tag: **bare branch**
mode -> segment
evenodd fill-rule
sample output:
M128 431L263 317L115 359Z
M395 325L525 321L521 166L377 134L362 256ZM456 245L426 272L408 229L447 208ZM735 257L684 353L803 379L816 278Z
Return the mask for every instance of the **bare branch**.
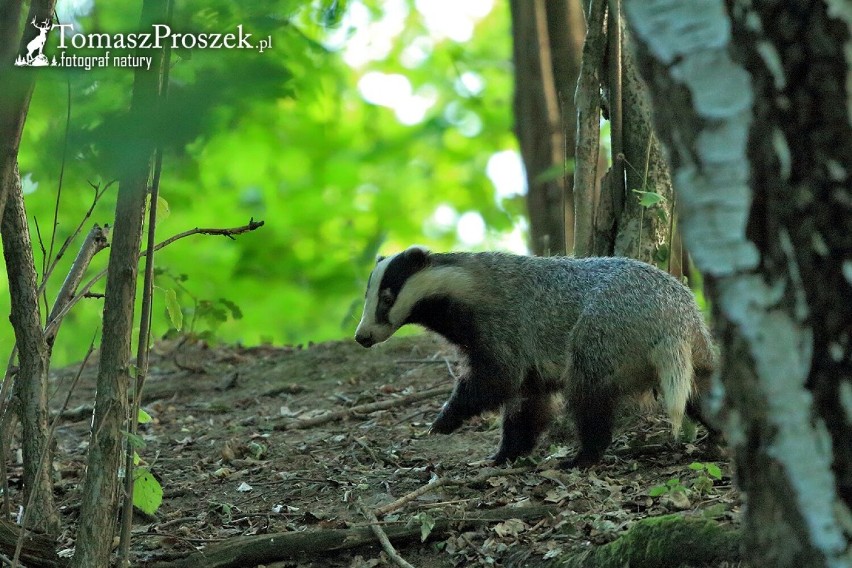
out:
M287 430L308 428L329 422L340 420L354 415L370 413L408 404L414 402L448 394L452 391L452 387L447 386L432 389L402 397L355 406L338 411L326 413L312 418L300 420L289 420L275 426L274 430Z
M380 543L383 549L388 556L394 563L402 568L414 568L410 563L400 556L390 541L387 535L381 527L375 514L367 508L361 503L359 503L358 509L370 523L370 528Z
M531 467L522 467L505 469L493 468L489 468L478 475L468 479L450 478L437 478L392 502L374 510L376 515L384 516L400 508L424 494L444 486L475 485L483 482L493 477L502 476L506 476L529 472L534 469Z
M95 254L99 252L108 246L108 240L109 226L103 228L95 224L86 237L55 301L47 321L51 323L55 321L55 325L48 326L51 332L44 334L48 345L52 345L55 339L61 319L57 319L60 314L66 313L64 308L73 298L78 287Z

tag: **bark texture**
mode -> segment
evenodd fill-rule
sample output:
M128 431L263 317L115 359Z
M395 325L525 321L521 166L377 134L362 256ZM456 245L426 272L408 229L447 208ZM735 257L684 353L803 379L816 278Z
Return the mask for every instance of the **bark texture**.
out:
M573 157L575 130L573 119L575 111L571 96L579 71L584 24L579 0L511 0L515 77L514 115L516 120L515 128L525 166L528 186L527 205L530 224L530 245L534 254L565 254L567 239L569 251L573 246L573 230L574 224L572 182L563 176L563 164Z
M670 252L673 191L667 163L651 125L651 112L647 89L636 67L630 47L631 39L621 18L614 18L616 1L594 0L589 3L589 31L583 51L583 67L577 89L578 133L574 182L576 221L574 256L626 256L657 264L667 261ZM611 122L612 157L613 167L604 175L599 193L594 188L604 170L599 164L599 120L601 109ZM640 204L638 191L656 193L661 197L658 203L649 207ZM622 48L619 53L614 52L616 34L620 34Z
M108 566L115 531L121 485L119 474L123 461L124 434L128 421L128 384L131 379L129 367L142 223L156 127L154 110L159 92L161 53L156 55L150 71L136 70L127 133L135 142L126 146L134 155L128 156L126 169L119 178L113 241L108 267L103 320L103 336L97 382L97 392L87 471L83 492L73 567ZM165 0L144 0L140 28L144 29L165 17Z
M657 129L669 148L681 210L684 241L708 283L723 346L722 380L727 401L726 434L736 456L738 482L747 495L744 549L752 566L850 566L852 483L852 303L852 134L850 119L852 84L852 12L847 1L737 3L726 7L722 0L701 0L693 3L625 1L639 46L640 69L653 91Z
M26 525L57 535L61 528L52 493L52 457L48 447L47 377L49 366L49 350L41 325L41 318L37 292L37 278L32 251L32 246L18 171L14 168L14 184L10 189L5 211L2 217L2 239L11 299L10 319L15 333L20 365L13 387L14 404L7 406L7 411L16 411L22 426L22 444L24 468L24 506L28 508L26 515L30 521Z

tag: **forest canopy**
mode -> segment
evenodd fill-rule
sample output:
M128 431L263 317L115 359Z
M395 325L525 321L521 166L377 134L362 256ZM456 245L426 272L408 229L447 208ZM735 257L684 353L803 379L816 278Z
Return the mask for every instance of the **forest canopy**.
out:
M334 2L235 2L194 0L177 4L170 29L185 34L245 32L272 42L263 52L235 49L173 49L167 106L161 124L148 124L149 132L136 132L126 127L134 69L109 67L33 69L38 77L20 148L19 163L34 241L41 239L45 252L36 247L36 265L48 253L59 191L54 251L72 234L99 190L103 192L88 223L112 224L117 184L112 183L123 163L137 151L140 137L153 136L164 148L157 241L195 227L236 227L253 219L266 221L263 229L234 239L197 235L165 247L156 257L154 336L163 336L182 320L182 328L226 342L294 344L349 336L354 328L366 279L375 256L418 243L438 248L525 250L524 180L511 123L511 42L508 6L488 0L457 3L448 1ZM134 33L142 4L70 0L57 2L58 21L82 33ZM98 325L103 301L94 297L73 309L54 349L54 366L79 359ZM48 285L45 302L51 303L80 243L73 243ZM0 283L1 310L8 312L9 296L4 274ZM54 55L62 34L52 33L43 53ZM106 267L107 254L96 256L89 273ZM133 55L134 51L113 45L111 56ZM10 346L15 338L7 325L0 340ZM76 55L103 55L102 50L82 48ZM167 315L170 297L172 311L179 305L183 318ZM103 293L103 282L92 290Z

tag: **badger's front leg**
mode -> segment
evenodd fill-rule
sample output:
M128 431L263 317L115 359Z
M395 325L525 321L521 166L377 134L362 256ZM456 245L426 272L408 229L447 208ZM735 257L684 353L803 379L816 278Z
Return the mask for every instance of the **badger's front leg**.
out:
M471 361L470 370L457 381L453 392L433 423L430 431L442 434L450 434L460 427L465 420L486 411L495 410L501 407L512 395L512 382L506 378L506 372L498 367L484 362L478 364Z

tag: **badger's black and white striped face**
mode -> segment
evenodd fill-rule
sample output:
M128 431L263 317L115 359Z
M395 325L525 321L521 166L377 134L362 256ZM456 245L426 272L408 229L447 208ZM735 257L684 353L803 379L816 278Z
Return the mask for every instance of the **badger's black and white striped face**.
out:
M429 266L429 251L420 247L412 247L403 252L389 257L379 259L368 280L364 310L361 320L357 328L355 340L365 348L385 341L404 324L414 305L422 296L422 288L417 285L419 279L415 277Z

